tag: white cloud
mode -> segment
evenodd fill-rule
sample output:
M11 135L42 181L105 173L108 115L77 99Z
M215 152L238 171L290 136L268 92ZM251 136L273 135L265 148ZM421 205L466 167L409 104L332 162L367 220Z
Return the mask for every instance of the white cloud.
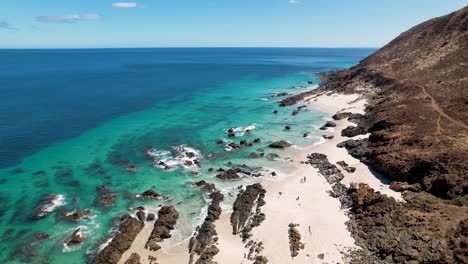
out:
M135 2L116 2L112 4L113 7L120 8L133 8L137 7L137 3Z
M75 14L73 15L52 16L40 16L35 19L40 22L63 23L72 23L80 21L87 21L98 20L102 17L98 14Z
M18 29L9 23L5 21L0 21L0 29L14 30Z
M290 4L294 4L297 3L297 0L288 0L289 5Z

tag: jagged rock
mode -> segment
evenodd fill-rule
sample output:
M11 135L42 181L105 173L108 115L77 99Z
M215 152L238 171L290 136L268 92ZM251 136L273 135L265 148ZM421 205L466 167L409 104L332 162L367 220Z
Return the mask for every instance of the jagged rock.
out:
M138 234L144 226L143 222L131 217L126 217L120 224L118 231L111 241L98 255L95 260L95 263L100 264L114 264L118 262L125 251L129 249L132 243Z
M282 141L277 141L270 144L269 147L274 148L283 148L290 147L291 145L290 143L284 140L280 140Z
M233 206L233 212L230 219L233 229L233 234L237 234L242 233L242 237L244 241L250 236L250 231L255 227L259 225L265 219L265 215L261 212L260 208L266 203L264 199L266 191L261 184L257 183L252 185L247 186L245 190L239 193L235 202Z
M154 228L145 246L148 250L156 251L162 248L156 243L162 242L163 240L171 237L170 231L173 230L179 216L177 210L172 206L162 206L158 213L158 218L154 224Z
M132 253L128 259L126 260L124 264L141 264L140 259L141 259L140 255L136 253Z
M85 238L84 238L82 233L81 232L81 228L77 228L65 241L65 242L67 245L68 246L76 245L77 244L81 244L83 241L84 243Z

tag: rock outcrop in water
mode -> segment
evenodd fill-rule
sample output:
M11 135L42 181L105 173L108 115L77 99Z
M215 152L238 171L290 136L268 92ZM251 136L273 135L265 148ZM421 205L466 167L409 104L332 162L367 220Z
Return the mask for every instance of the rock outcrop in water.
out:
M47 195L42 197L39 201L35 208L33 210L31 216L32 219L39 219L45 217L55 210L58 206L64 205L64 197L61 195L56 195L52 194L54 195Z
M148 250L156 251L161 248L157 243L161 242L165 239L172 237L170 233L174 228L175 224L176 224L179 217L179 214L176 209L172 206L163 206L158 212L158 219L155 221L153 230L145 246Z
M247 186L245 190L241 191L238 195L234 203L233 208L233 213L231 214L230 221L233 228L233 234L240 234L244 241L251 236L251 230L255 227L259 225L265 219L265 215L261 211L261 207L266 204L264 199L266 191L261 184L257 183L252 185Z
M144 226L143 222L142 222L127 215L122 218L122 222L120 223L119 230L108 245L100 252L98 254L95 260L95 263L100 264L114 264L118 262L125 251L129 249L132 243L135 239Z

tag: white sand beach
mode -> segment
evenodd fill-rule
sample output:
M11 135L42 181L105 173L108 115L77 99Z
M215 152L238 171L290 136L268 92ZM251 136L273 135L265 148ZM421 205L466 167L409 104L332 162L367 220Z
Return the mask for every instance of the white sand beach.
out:
M334 135L333 139L303 148L293 147L283 151L287 156L292 157L296 169L288 172L276 170L283 177L277 181L260 180L267 191L265 199L266 203L261 209L266 216L266 220L253 229L251 240L258 242L263 242L264 249L259 255L265 256L272 263L341 263L346 262L343 254L357 248L345 223L348 219L346 211L340 208L340 202L327 193L332 188L325 179L318 171L308 164L302 164L308 154L316 152L326 154L331 162L344 161L357 169L354 173L342 172L345 176L341 183L348 185L352 182L364 182L383 193L401 200L400 194L390 190L386 184L380 181L378 176L358 160L350 156L344 148L336 148L337 144L347 139L341 136L341 130L353 123L344 119L335 121L336 127L325 130L323 134ZM216 245L220 251L213 259L219 263L253 263L245 258L249 252L238 235L232 235L232 227L230 223L230 213L225 211L215 223L219 239ZM140 233L130 249L122 257L120 263L124 263L131 253L135 252L141 255L141 263L149 263L148 256L156 256L158 264L173 263L188 263L188 239L174 247L163 242L161 251L153 252L143 249L152 229L152 223L146 223L144 230ZM332 115L340 111L359 113L364 113L366 101L357 94L335 94L329 95L323 94L305 100L306 105L311 108L317 108ZM298 224L297 228L302 237L301 241L305 246L294 259L290 255L288 232L289 223Z

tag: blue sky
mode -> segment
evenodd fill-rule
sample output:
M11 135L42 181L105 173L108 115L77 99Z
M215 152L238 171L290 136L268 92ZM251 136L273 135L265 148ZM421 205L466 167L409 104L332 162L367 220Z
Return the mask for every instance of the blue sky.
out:
M136 0L132 1L82 0L0 0L0 48L44 48L141 47L317 47L380 47L408 28L433 17L443 15L468 5L468 0L300 0Z

